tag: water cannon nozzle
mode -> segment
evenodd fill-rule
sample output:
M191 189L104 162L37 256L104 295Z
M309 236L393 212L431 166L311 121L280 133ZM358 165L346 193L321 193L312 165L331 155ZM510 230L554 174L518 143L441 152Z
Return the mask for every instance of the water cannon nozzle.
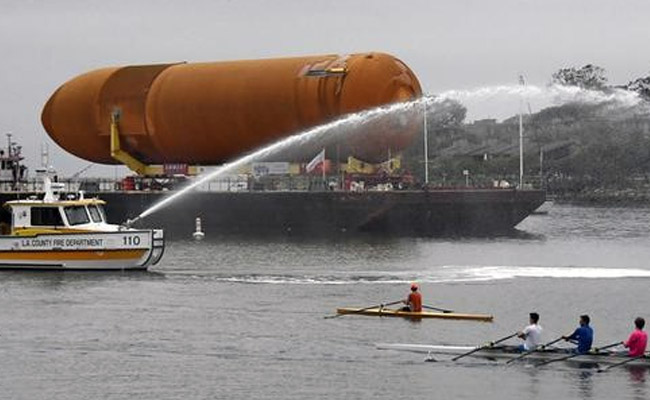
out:
M141 217L137 217L133 219L127 219L121 226L126 229L130 229L136 221L137 222L140 218Z

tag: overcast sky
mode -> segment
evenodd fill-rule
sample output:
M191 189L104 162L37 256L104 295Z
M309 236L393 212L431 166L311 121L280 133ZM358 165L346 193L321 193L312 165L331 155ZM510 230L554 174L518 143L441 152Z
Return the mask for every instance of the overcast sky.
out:
M48 141L53 164L65 174L71 174L89 164L68 154L49 140L40 123L40 112L47 99L65 81L86 71L106 66L185 61L212 61L316 54L379 51L391 53L401 59L415 71L426 93L516 83L519 74L524 74L531 84L545 85L550 79L550 75L559 68L593 63L604 67L611 83L622 83L650 73L650 0L484 0L360 1L218 0L184 1L60 0L56 1L0 0L0 137L4 144L4 133L11 132L24 148L30 167L38 166L41 143ZM469 111L473 117L489 117L493 110L479 107ZM112 168L92 167L86 175L111 174Z

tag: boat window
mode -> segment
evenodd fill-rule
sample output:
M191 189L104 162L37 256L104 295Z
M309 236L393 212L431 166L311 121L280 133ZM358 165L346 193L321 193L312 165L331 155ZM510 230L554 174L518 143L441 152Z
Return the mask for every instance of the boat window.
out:
M102 205L98 205L96 206L101 214L103 221L108 222L108 221L104 207Z
M97 223L102 222L102 214L98 207L94 205L89 205L88 208L92 221Z
M90 222L88 215L84 206L68 206L64 208L64 210L67 218L70 225L75 225L82 224Z
M12 219L13 217L11 213L3 214L5 213L0 213L0 215L2 215L6 218L0 218L0 234L3 235L7 235L11 233Z
M30 212L31 216L31 226L60 226L64 225L61 217L59 209L56 207L32 207Z

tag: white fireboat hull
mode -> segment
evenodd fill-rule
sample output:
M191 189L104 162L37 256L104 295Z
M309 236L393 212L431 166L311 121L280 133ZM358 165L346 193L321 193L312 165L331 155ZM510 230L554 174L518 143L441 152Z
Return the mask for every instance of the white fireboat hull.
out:
M144 270L160 261L164 252L164 241L163 230L125 230L110 232L58 233L39 234L32 236L0 236L0 269L41 269L64 270Z

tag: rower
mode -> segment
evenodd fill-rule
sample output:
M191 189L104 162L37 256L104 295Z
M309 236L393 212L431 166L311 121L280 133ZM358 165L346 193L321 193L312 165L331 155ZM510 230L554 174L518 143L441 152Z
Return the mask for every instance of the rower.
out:
M577 344L576 348L571 351L579 354L584 354L588 353L591 348L593 341L593 329L589 326L590 320L589 315L581 315L579 321L580 326L569 336L561 336L566 341L570 341L575 344Z
M538 324L539 320L539 314L535 312L531 312L529 315L529 325L527 326L521 331L517 333L517 337L518 337L526 341L517 348L521 351L532 351L536 349L541 343L542 345L541 339L542 327Z
M635 330L631 333L627 341L622 342L623 346L629 349L628 356L633 357L637 357L642 356L645 352L647 344L647 333L643 331L645 323L645 319L639 317L634 320Z
M401 309L403 311L418 312L422 312L422 296L418 291L418 287L417 283L411 283L411 292L408 296L403 302L407 305Z

